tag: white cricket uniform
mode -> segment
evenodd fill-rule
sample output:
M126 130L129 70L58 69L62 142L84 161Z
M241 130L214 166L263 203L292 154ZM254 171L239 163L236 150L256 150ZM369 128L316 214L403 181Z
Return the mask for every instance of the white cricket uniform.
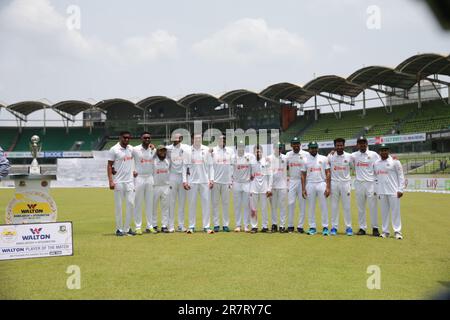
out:
M170 164L169 160L165 159L161 160L155 155L154 162L154 187L153 202L154 206L153 208L153 212L157 213L158 200L160 205L161 211L162 223L162 227L166 227L170 231L174 230L174 215L170 215L169 207L170 195L170 182L169 178L170 172Z
M250 191L251 163L255 161L254 155L249 153L244 153L241 157L237 150L233 159L233 200L235 216L236 227L240 227L243 226L246 230L250 224L249 215L250 208L249 199ZM242 210L243 212L243 222L242 219Z
M142 206L145 201L145 209L147 224L147 228L154 227L157 225L157 217L156 212L153 211L153 171L155 150L152 150L149 146L146 150L142 145L139 145L133 148L133 155L135 166L135 170L138 175L134 180L135 184L135 204L134 217L136 229L141 229L142 223Z
M286 155L280 154L278 157L273 154L269 156L268 155L267 159L271 167L273 178L271 204L271 212L272 224L278 225L277 217L279 209L280 213L280 227L285 227L286 222L288 185L287 176L287 164Z
M229 202L232 185L232 168L233 150L227 147L221 148L217 146L213 148L212 157L214 169L214 185L211 191L212 200L212 204L213 226L218 227L220 223L219 214L219 201L221 197L222 213L222 224L225 228L229 226Z
M401 232L400 200L397 195L397 192L404 193L405 183L405 179L400 161L396 160L389 156L386 160L379 159L375 163L375 173L377 181L377 193L380 201L382 224L382 232L389 233L389 219L391 213L392 224L394 232Z
M374 163L379 159L379 155L375 152L368 150L363 153L359 151L352 153L352 162L355 169L356 178L354 183L357 200L359 224L361 229L365 230L367 229L366 214L366 200L368 203L372 228L378 228L377 208L376 191L376 186L374 170Z
M212 158L207 146L202 145L198 148L192 146L190 150L183 168L183 182L187 182L189 184L190 188L187 193L189 210L189 228L195 228L196 222L197 194L200 195L202 211L202 218L203 228L210 228L210 198L209 181L212 181L214 176L214 168L212 162Z
M328 228L328 212L327 201L325 196L326 186L326 170L330 168L327 157L317 154L316 156L308 155L304 166L301 172L306 172L306 188L308 204L308 220L310 228L316 228L315 215L316 199L319 199L321 209L322 227Z
M113 166L116 172L113 176L113 181L115 185L114 191L116 226L116 230L124 231L127 232L130 228L131 219L133 214L134 206L134 200L135 196L134 192L133 173L133 155L132 151L133 149L129 144L125 149L118 143L109 149L108 156L108 160L114 162ZM126 206L126 212L125 225L123 225L122 212L122 201L125 200Z
M267 197L266 193L272 191L272 174L270 166L264 157L258 161L255 155L251 164L251 175L253 178L250 184L250 208L251 212L250 216L250 220L252 228L257 228L258 224L257 214L258 202L260 202L262 217L262 228L267 228L268 226Z
M303 228L304 224L306 208L306 200L302 196L301 174L301 170L304 164L306 157L309 153L305 151L301 150L297 154L293 150L288 152L287 152L286 156L288 168L288 174L289 178L288 183L288 227L294 227L294 220L295 208L297 199L298 199L300 208L300 213L299 218L298 227Z
M167 147L167 158L170 163L170 172L169 179L171 187L171 200L169 203L169 216L175 216L175 208L178 199L178 226L180 229L184 229L185 213L186 195L186 191L183 187L183 179L182 177L183 163L189 152L190 146L180 143L175 146L173 144L168 146Z
M331 174L331 227L338 229L339 221L339 201L341 198L344 216L344 221L346 228L351 228L351 183L350 168L352 163L351 154L344 151L343 155L338 155L337 152L328 156Z

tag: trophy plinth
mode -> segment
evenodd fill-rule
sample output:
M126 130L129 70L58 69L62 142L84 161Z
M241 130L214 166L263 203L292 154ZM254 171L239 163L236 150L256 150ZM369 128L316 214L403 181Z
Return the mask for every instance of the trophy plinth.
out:
M30 147L31 154L33 159L28 170L28 174L9 174L10 180L14 180L15 186L15 192L14 197L7 206L6 211L6 224L40 223L55 222L57 217L57 208L55 203L50 194L50 182L57 179L56 175L46 174L42 175L40 166L36 158L41 151L40 138L36 135L31 138Z

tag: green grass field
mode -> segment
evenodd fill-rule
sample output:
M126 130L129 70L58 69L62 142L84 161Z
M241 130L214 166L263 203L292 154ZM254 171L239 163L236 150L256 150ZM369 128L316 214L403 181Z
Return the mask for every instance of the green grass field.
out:
M121 237L114 237L113 193L105 189L53 189L52 194L59 208L58 221L73 221L75 256L0 262L0 299L419 299L428 298L450 286L450 195L415 193L407 193L402 201L403 241L365 236L361 237L340 235L336 237L310 236L297 234L271 234L219 233L211 235L200 233L190 235L178 233ZM66 270L69 265L78 265L81 270L81 290L69 290L66 286L67 277ZM369 290L365 284L369 276L366 269L370 265L378 265L381 270L381 289ZM13 193L12 189L0 189L0 208L5 208ZM352 205L353 225L357 228L356 206ZM0 218L0 223L4 223L4 212Z

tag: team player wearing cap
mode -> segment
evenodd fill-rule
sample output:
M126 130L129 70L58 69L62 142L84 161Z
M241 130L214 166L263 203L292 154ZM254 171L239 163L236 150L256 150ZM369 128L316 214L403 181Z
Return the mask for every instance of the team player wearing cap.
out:
M377 180L377 193L381 208L382 228L381 236L384 238L388 238L390 234L389 229L389 221L391 217L394 234L396 239L402 239L400 209L400 199L403 195L405 183L405 180L402 166L399 160L393 159L389 154L389 147L384 144L380 146L380 159L375 162L374 169Z
M358 151L351 154L352 162L355 168L355 173L356 177L354 185L356 193L358 212L358 217L360 229L357 234L360 235L365 235L367 230L366 213L366 201L368 204L372 228L373 236L379 236L377 207L376 190L376 180L374 168L375 162L380 159L379 155L375 152L368 149L368 140L364 137L359 137L357 140Z
M302 193L303 191L301 181L301 171L304 165L305 160L308 153L301 149L300 139L298 137L294 137L291 142L292 151L287 152L286 157L289 181L288 186L288 232L290 233L294 232L294 216L297 199L299 203L300 211L299 220L297 230L300 234L304 232L304 224L306 208L306 200L302 198Z
M390 237L389 224L391 220L395 239L402 239L400 209L400 199L404 193L405 179L400 162L392 158L386 145L380 146L380 155L368 149L367 139L363 136L357 139L358 151L351 154L344 151L345 139L335 138L333 151L326 157L318 154L318 142L309 142L308 152L301 150L300 140L296 137L291 140L292 150L285 155L281 153L283 145L275 144L271 155L263 157L263 147L255 145L253 154L245 152L245 143L239 140L235 150L225 146L225 137L221 136L217 147L211 149L201 144L201 135L195 135L191 148L181 144L180 136L175 137L173 145L154 147L150 142L150 133L144 132L141 136L142 144L133 148L127 144L132 135L128 132L122 132L118 143L109 150L108 175L110 187L114 192L116 210L116 236L142 234L142 206L146 203L147 233L157 233L157 204L160 203L162 219L162 233L175 232L175 196L183 203L179 208L178 231L184 231L184 203L179 191L174 191L180 182L177 175L181 174L182 185L189 199L189 226L186 233L194 233L196 221L197 195L201 198L203 231L209 233L219 232L219 198L222 205L222 231L229 231L229 194L233 193L235 221L235 231L258 232L258 207L261 207L261 232L286 232L286 204L290 210L287 218L288 232L293 232L295 204L300 191L300 214L297 232L304 233L306 202L308 202L308 235L317 234L315 218L316 201L320 203L322 235L337 235L339 224L339 202L342 202L345 230L348 236L353 235L350 206L351 184L350 170L354 168L356 176L354 185L357 199L359 227L358 235L365 235L367 228L365 206L368 201L373 236ZM381 205L382 234L378 232L377 199ZM126 201L126 217L124 226L122 220L122 200ZM272 229L268 229L268 202L271 206ZM331 231L329 221L327 199L330 195L331 201ZM131 231L130 224L133 215L137 232ZM211 197L214 230L210 228ZM280 217L278 225L278 210Z
M330 169L328 159L324 156L318 154L318 146L317 142L311 142L308 144L309 154L306 158L302 167L302 176L301 180L302 184L302 192L303 198L308 200L308 219L309 227L308 234L313 236L317 232L316 228L315 215L316 199L319 201L320 205L323 229L322 234L326 236L329 234L328 208L326 199L330 194Z

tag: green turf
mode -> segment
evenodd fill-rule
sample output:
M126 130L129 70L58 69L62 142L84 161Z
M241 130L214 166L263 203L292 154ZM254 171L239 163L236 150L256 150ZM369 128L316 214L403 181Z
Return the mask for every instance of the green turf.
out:
M56 189L51 191L58 206L60 221L73 220L75 253L73 257L64 257L8 261L0 261L0 299L227 299L406 299L427 298L449 286L450 276L450 218L448 209L450 195L415 193L406 194L402 202L402 216L404 240L339 235L335 237L311 236L296 234L251 234L221 233L210 235L199 233L191 235L177 233L123 237L114 237L113 193L104 189ZM69 265L78 265L81 269L81 290L68 290L66 284L68 275L65 271ZM366 272L368 265L378 265L381 269L381 290L369 290L365 284L369 276ZM4 208L14 192L11 189L0 189L0 208ZM353 225L356 230L356 212L353 200ZM2 215L0 223L5 223Z

